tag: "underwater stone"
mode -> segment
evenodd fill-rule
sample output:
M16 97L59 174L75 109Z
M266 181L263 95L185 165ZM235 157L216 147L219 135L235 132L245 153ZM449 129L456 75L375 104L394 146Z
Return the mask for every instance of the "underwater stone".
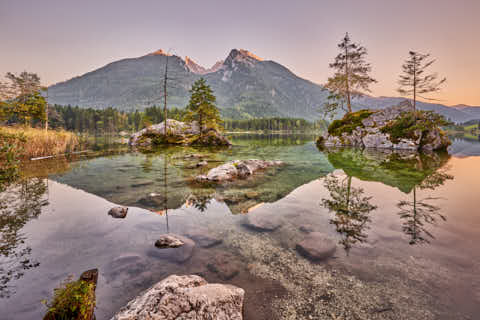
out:
M319 232L312 232L307 235L304 239L296 245L297 251L307 258L313 261L319 261L324 260L330 257L335 253L336 249L336 245L334 241L323 234Z

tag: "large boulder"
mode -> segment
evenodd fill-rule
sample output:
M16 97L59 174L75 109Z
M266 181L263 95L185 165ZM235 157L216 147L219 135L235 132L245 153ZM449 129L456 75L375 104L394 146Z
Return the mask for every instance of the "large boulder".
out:
M175 145L210 145L227 146L232 144L228 140L215 129L200 130L199 124L195 121L187 123L171 119L169 119L159 124L155 124L141 130L131 135L128 143L133 146L145 147L153 145L162 145L166 144ZM166 136L165 133L165 125L166 127Z
M171 275L153 286L131 301L116 314L111 320L147 320L160 319L164 320L183 319L207 320L214 319L225 320L229 319L234 320L239 320L243 319L243 314L244 290L235 286L222 284L209 284L201 277L194 275L185 275L183 276Z
M449 139L446 137L438 126L433 126L420 130L415 127L411 126L412 129L400 127L396 126L402 118L407 114L411 114L415 111L412 105L407 99L399 104L382 110L363 110L345 115L343 119L334 121L329 128L329 132L324 136L320 137L317 143L322 146L329 147L340 147L349 146L353 147L419 151L417 150L432 151L446 148L450 143ZM392 130L396 130L401 134L392 135Z
M275 166L279 166L285 164L281 161L270 161L254 159L248 160L237 160L231 161L212 169L205 175L200 175L196 177L196 180L201 182L204 181L208 181L219 182L228 180L232 180L236 178L245 178L251 175L255 172L259 170L264 169Z

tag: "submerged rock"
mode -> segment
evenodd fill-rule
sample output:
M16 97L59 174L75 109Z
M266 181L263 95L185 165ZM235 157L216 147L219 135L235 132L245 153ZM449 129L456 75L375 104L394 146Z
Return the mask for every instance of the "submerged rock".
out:
M196 180L201 182L204 181L209 181L218 182L236 179L237 178L245 178L251 175L255 172L259 170L264 169L275 166L279 166L285 164L281 161L272 161L253 159L248 160L237 160L231 161L212 169L205 175L200 175L196 177Z
M437 125L429 125L422 129L416 129L415 123L409 120L405 115L413 115L415 111L412 105L407 99L399 104L385 109L377 110L362 110L345 115L343 119L333 121L328 130L328 134L318 139L317 144L327 147L339 147L348 146L364 148L373 148L417 151L418 150L429 151L446 149L450 143L448 138ZM419 118L417 121L424 123L425 119ZM422 116L422 112L416 114Z
M130 145L144 147L152 145L162 145L166 144L181 145L208 145L227 146L232 144L228 140L215 129L200 130L200 128L197 122L186 123L171 119L169 119L159 124L155 124L141 130L131 135L129 142ZM166 136L165 133L165 126L166 128Z
M248 214L247 217L246 222L243 224L247 227L256 231L267 232L273 231L277 229L281 226L281 222L277 220L271 220L276 218L270 216L259 214Z
M182 246L186 243L185 242L181 240L179 236L172 234L167 234L160 236L160 238L155 242L155 246L162 249L165 248L177 248Z
M300 242L296 246L297 251L307 258L313 261L319 261L324 260L330 257L335 253L336 249L336 243L332 239L328 238L323 234L319 232L311 232Z
M201 247L206 248L210 248L218 245L222 243L223 241L222 239L211 234L208 230L204 228L200 228L200 229L193 230L189 232L187 232L187 236L194 240L196 244L197 244Z
M243 312L244 290L235 286L222 284L209 284L201 277L194 275L185 275L183 276L171 275L153 286L131 301L116 314L111 320L118 320L163 319L167 320L180 319L195 319L199 320L222 319L240 320L243 319L242 310Z
M108 215L112 216L114 218L125 218L127 214L128 210L128 208L124 207L114 207L109 210Z

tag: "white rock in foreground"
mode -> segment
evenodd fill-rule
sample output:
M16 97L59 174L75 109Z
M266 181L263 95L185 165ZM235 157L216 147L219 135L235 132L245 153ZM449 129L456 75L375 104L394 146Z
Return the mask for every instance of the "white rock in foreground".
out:
M205 319L234 320L239 320L243 319L242 310L243 310L244 290L240 288L230 285L218 284L209 284L201 277L194 275L185 275L183 276L171 275L155 285L130 302L117 313L111 320L154 320L192 319L201 320Z
M261 169L265 169L269 167L282 165L285 164L281 161L270 161L254 159L248 160L237 160L231 161L210 170L207 175L200 175L196 177L196 181L214 181L216 182L228 180L232 180L236 178L244 178L248 176Z

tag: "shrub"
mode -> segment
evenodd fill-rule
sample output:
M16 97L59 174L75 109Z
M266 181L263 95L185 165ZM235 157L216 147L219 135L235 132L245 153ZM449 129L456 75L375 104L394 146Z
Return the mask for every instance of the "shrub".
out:
M0 128L0 191L3 185L10 182L15 179L18 175L18 165L22 152L21 146L25 143L25 137L20 133L11 133L4 130Z
M429 132L442 126L448 125L448 123L443 116L440 115L431 111L427 111L417 110L418 111L405 112L396 119L390 122L380 130L383 133L387 133L390 135L390 139L393 143L397 143L403 138L415 140L421 137L420 146L421 146L428 142L426 138ZM441 130L439 134L442 134Z
M8 134L12 135L23 136L23 140L17 140L21 151L19 154L19 158L28 158L44 156L57 155L74 151L80 144L78 136L71 132L62 130L58 131L54 130L46 131L42 129L19 127L5 127L0 129L3 134Z

